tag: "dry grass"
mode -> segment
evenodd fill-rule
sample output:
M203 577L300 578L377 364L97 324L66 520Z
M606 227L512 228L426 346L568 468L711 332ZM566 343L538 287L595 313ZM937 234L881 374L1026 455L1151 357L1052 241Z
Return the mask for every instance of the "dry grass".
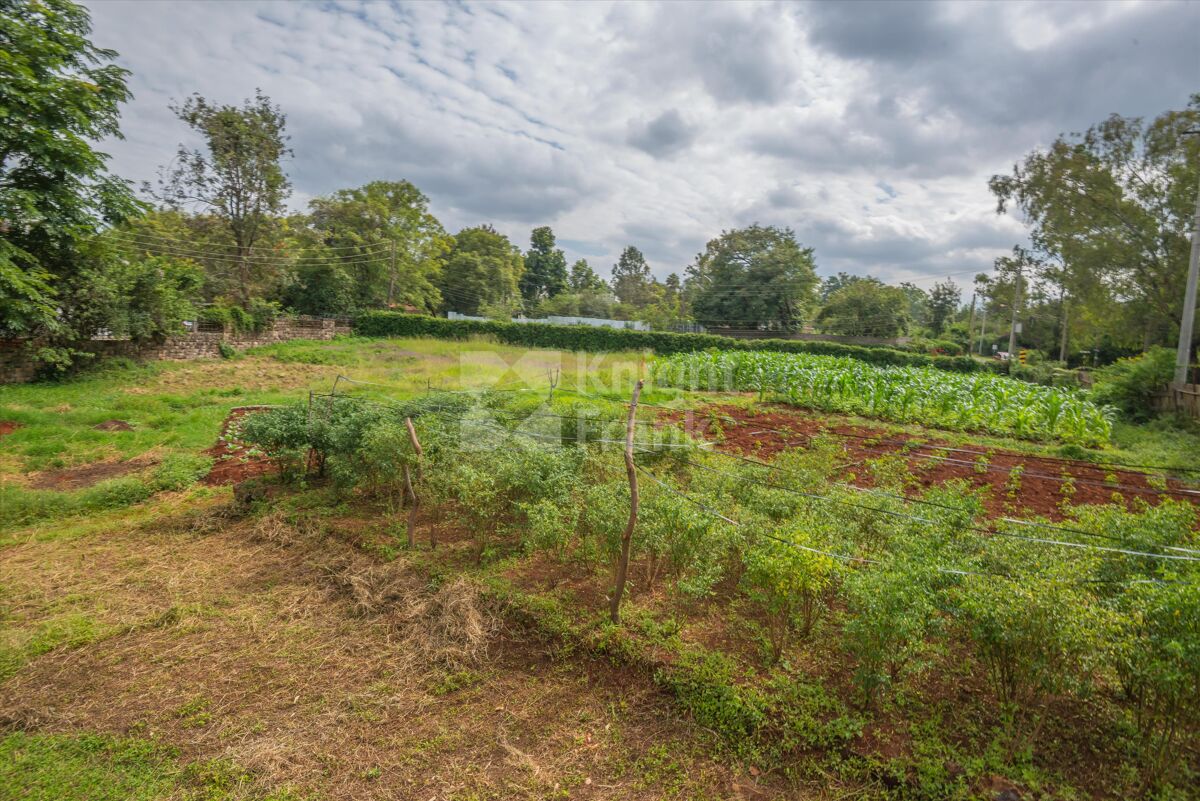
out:
M362 560L344 559L324 568L329 582L351 602L354 614L364 617L379 616L408 642L423 664L459 670L479 665L487 655L489 646L501 632L501 620L486 599L478 582L465 577L457 577L434 589L399 564L371 564Z
M60 614L86 613L106 635L39 655L0 685L0 725L49 732L88 731L153 738L179 748L185 759L227 758L253 771L262 782L330 798L381 799L734 797L758 792L753 780L708 756L701 736L644 679L623 674L605 663L559 656L550 648L502 626L471 582L452 581L434 590L399 563L377 565L333 539L318 539L282 517L240 521L219 505L140 528L111 529L70 540L33 541L0 549L0 631L24 631Z

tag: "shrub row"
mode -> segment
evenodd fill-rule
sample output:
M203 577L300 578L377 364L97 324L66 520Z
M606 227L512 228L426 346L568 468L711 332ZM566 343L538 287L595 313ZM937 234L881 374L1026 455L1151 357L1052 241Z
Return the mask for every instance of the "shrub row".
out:
M833 342L769 339L745 340L710 334L651 332L584 326L489 321L455 320L390 312L368 312L358 317L353 325L356 334L373 337L428 337L463 340L478 335L489 335L504 343L521 346L595 352L607 352L627 350L650 350L661 355L699 351L714 348L726 350L760 350L848 357L878 365L909 366L929 366L953 372L967 373L981 370L981 364L968 356L933 356L885 347L851 345Z

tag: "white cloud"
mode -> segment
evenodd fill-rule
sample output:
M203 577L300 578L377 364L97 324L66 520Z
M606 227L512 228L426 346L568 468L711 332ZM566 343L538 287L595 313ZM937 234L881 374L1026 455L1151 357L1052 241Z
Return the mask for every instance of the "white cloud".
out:
M524 247L531 227L550 223L572 257L585 256L604 273L627 243L641 247L658 275L680 270L719 231L754 221L792 226L815 251L822 273L844 270L890 277L937 276L985 268L1024 235L1014 219L996 217L985 179L1061 131L1079 129L1113 112L1150 115L1185 102L1200 59L1184 32L1200 21L1200 5L946 5L569 4L180 2L94 2L95 42L119 51L137 97L124 112L125 141L107 143L117 173L138 181L151 179L187 134L166 105L195 91L220 102L239 102L260 87L287 112L295 159L289 166L298 208L315 195L377 179L407 178L422 188L449 229L490 221Z

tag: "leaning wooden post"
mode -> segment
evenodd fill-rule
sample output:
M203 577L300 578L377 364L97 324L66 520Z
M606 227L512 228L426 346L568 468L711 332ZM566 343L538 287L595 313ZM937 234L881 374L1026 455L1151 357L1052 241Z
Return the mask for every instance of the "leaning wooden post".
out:
M622 536L620 553L616 571L615 585L610 604L610 620L615 624L620 622L620 606L627 577L631 538L637 521L639 500L636 468L633 457L633 450L637 403L643 384L643 380L638 380L634 388L628 414L624 455L631 495L629 518Z
M409 466L406 464L402 466L402 473L405 491L407 496L409 509L407 527L407 542L410 549L415 547L415 517L417 506L417 501L410 475Z
M403 469L403 475L410 502L408 517L408 547L415 547L415 533L418 502L407 464ZM416 457L416 470L418 483L422 478L422 469L421 462L423 455L423 451L413 424L410 417L406 417L405 422ZM431 549L436 546L434 528L430 526L430 539Z

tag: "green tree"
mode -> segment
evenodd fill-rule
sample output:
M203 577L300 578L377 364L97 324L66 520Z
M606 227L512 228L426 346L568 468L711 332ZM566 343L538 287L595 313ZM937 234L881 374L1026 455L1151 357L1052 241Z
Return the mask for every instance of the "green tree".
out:
M961 304L961 290L953 281L949 280L936 283L929 294L928 305L928 324L935 336L941 335L946 325L958 311Z
M651 286L652 281L649 267L641 251L633 246L627 246L622 252L617 262L612 269L612 289L620 303L640 307L653 301Z
M840 270L836 275L825 278L820 283L818 294L818 300L823 305L828 301L831 296L844 287L856 282L866 280L876 280L869 276L859 276L850 274Z
M198 94L170 108L177 117L205 140L205 150L179 147L175 161L161 172L159 196L170 209L199 208L209 211L223 221L232 243L226 278L230 291L246 305L278 278L276 262L256 256L256 250L282 212L292 189L280 163L288 155L285 115L259 90L241 106L213 104Z
M566 259L562 250L555 248L555 237L549 225L533 229L531 236L531 246L524 258L525 269L520 280L520 290L526 301L532 302L542 298L554 297L567 289L568 281Z
M1151 121L1114 115L1083 133L1060 137L1047 149L1032 152L1007 175L995 175L989 183L1001 214L1014 205L1028 222L1041 278L1056 288L1050 295L1071 298L1081 320L1089 317L1083 306L1119 304L1120 314L1102 311L1089 316L1109 333L1144 346L1168 342L1177 335L1188 259L1190 224L1200 172L1200 142L1186 134L1200 125L1200 95L1194 95L1185 109L1165 112Z
M284 290L283 300L287 307L302 314L319 315L349 315L358 309L357 282L356 277L337 254L320 244L305 250L298 260L295 269L293 283Z
M745 228L723 232L721 236L708 242L706 249L687 270L691 310L697 321L706 325L725 325L744 328L796 329L804 323L815 303L817 283L812 249L800 246L792 229L755 225Z
M580 258L571 267L568 282L570 289L575 292L594 291L608 291L608 286L591 267L585 258Z
M361 309L405 303L427 311L436 310L442 302L437 283L451 239L435 216L429 212L427 197L409 181L376 181L359 188L340 190L329 196L314 199L310 204L311 222L320 239L342 263L345 271L353 277L354 309Z
M446 309L468 314L479 314L481 307L510 306L518 300L518 283L524 267L520 250L504 236L488 225L464 229L456 234L438 284Z
M908 315L911 325L922 326L926 325L928 321L928 306L929 296L923 289L910 282L902 282L899 287L906 297L908 306Z
M105 137L119 137L119 105L130 97L126 84L128 72L112 63L117 53L94 46L89 39L91 24L86 9L67 0L3 0L0 4L0 180L0 336L50 336L47 354L60 361L69 357L70 343L94 334L74 312L83 309L90 312L102 299L87 295L96 273L80 254L79 245L102 227L141 212L126 182L107 172L107 157L91 144ZM67 295L79 300L66 306Z
M906 330L909 320L908 314L909 300L900 288L885 285L872 277L846 282L830 296L817 315L816 322L826 332L844 335L894 337L901 335Z

